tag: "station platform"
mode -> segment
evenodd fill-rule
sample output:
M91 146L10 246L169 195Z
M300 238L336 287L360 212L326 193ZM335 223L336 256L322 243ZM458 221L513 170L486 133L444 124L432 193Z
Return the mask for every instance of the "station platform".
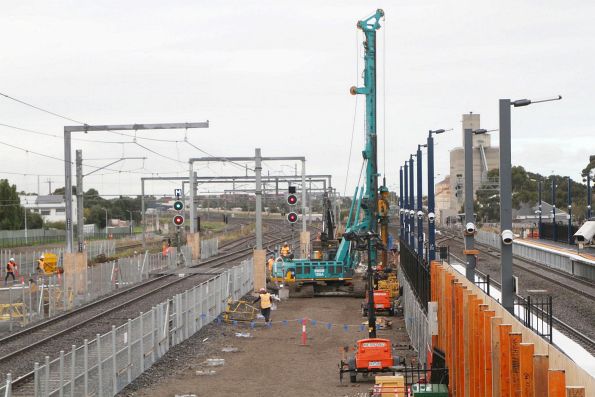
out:
M579 250L576 245L571 245L564 243L541 239L518 239L517 242L521 242L532 245L536 247L545 248L555 250L561 252L559 253L577 255L591 261L595 262L595 249L591 247L587 247Z

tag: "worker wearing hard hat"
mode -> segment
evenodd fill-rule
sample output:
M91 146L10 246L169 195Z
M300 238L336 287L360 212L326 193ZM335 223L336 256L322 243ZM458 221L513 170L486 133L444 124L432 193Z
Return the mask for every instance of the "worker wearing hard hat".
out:
M281 257L285 258L289 257L290 253L290 248L288 243L286 242L285 242L282 247L280 251L280 253Z
M45 273L45 259L43 255L39 257L37 270L39 271L37 272L43 273L41 274Z
M10 258L6 266L6 275L4 280L4 284L7 285L7 281L9 277L13 277L12 278L13 283L15 280L15 273L17 270L17 265L14 258Z
M270 256L267 262L267 266L269 274L273 273L272 272L274 261L274 257L272 256Z
M279 298L267 292L266 288L261 288L259 291L259 297L255 299L253 303L260 301L261 312L267 324L270 324L270 315L272 304L273 299L280 301Z

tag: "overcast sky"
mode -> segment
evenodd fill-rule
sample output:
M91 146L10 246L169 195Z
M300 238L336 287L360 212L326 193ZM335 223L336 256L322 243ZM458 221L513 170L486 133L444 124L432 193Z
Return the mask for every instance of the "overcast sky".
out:
M362 37L355 28L356 21L383 7L386 17L378 34L379 163L382 172L386 152L386 174L390 188L398 190L398 168L427 136L428 129L453 128L451 133L436 138L436 174L447 175L449 150L461 144L461 114L471 111L481 114L483 128L498 128L498 98L537 99L562 94L564 100L513 110L513 163L543 174L555 173L576 178L595 150L595 2L566 0L553 1L292 1L2 1L0 31L2 37L1 92L88 124L211 121L210 129L137 133L137 142L170 159L145 151L130 138L110 133L79 134L74 137L123 143L73 142L73 149L82 149L86 159L146 156L147 160L128 160L85 178L85 188L93 187L105 194L139 194L141 175L187 176L187 158L205 156L183 139L216 156L251 156L259 146L265 156L306 156L308 173L331 173L340 192L344 191L348 164L347 194L351 194L359 173L363 143L363 97L357 101L348 92L361 71ZM0 126L0 142L63 158L62 127L73 123L0 97L0 123L57 135L50 137ZM39 173L42 194L48 191L47 179L53 180L53 187L64 185L63 163L0 144L0 178L7 178L21 190L36 192ZM229 165L202 164L200 175L240 175L244 171ZM150 183L148 193L171 194L178 183ZM265 163L264 173L290 173L291 163ZM100 166L111 160L85 160L85 164ZM348 158L355 115L355 129L352 156ZM152 141L140 138L164 139L172 142Z

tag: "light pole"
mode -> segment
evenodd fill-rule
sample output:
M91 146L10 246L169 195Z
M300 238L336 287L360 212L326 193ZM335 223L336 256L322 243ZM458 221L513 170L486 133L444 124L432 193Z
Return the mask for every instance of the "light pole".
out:
M538 236L540 240L542 237L542 182L541 178L538 182L538 211L537 209L538 217Z
M404 237L404 213L403 202L404 204L403 195L403 182L404 184L403 175L403 166L401 166L399 172L399 211L400 229L400 233L399 240L402 240Z
M408 188L409 178L408 167L408 163L409 162L405 161L404 166L404 190L403 194L404 200L404 217L403 215L404 221L404 242L409 246L409 232L410 234L409 225L409 199Z
M546 102L561 99L561 95L555 98L535 101L524 99L513 101L509 99L500 99L499 103L500 171L500 199L501 203L500 208L501 244L501 270L502 306L511 313L514 313L514 299L512 265L512 244L514 237L512 230L512 192L511 157L511 106L518 107L526 106L535 103Z
M586 175L587 193L587 205L586 220L589 221L591 217L592 201L591 180L590 170Z
M417 219L417 251L419 259L423 259L424 248L423 245L423 222L422 199L422 155L421 148L428 145L418 145L417 154L416 152L417 162L417 214L416 212Z
M464 212L465 219L464 236L465 241L464 252L466 256L466 278L474 284L475 278L476 258L476 254L474 246L474 236L476 232L473 197L474 193L473 184L473 147L472 143L474 134L483 134L487 130L479 130L465 129L464 132Z
M552 223L553 227L552 236L553 241L557 241L557 233L556 212L556 182L555 177L556 176L552 175L552 189L551 193L552 201L552 214L553 218Z
M572 221L572 199L571 186L572 180L569 176L567 179L568 184L567 191L568 204L567 202L568 213L567 218L568 222L567 231L567 242L570 246L572 239L572 233L571 229Z
M409 244L412 249L415 249L414 242L415 220L414 222L415 217L415 213L414 208L415 210L414 191L414 180L413 159L413 155L410 155L409 166L409 176L410 184L409 189L410 187L409 195L410 211L409 216L410 214L410 227L409 240Z
M428 167L427 171L428 175L428 233L429 247L428 262L431 263L431 261L435 259L435 202L434 181L434 141L433 134L440 134L445 132L444 128L436 130L430 130L428 135L427 142L428 163Z

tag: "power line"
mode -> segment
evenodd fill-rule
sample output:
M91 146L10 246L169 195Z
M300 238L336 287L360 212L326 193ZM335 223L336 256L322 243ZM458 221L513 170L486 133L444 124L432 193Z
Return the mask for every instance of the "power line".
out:
M15 126L3 123L0 123L0 126L18 130L35 134L59 139L63 139L63 136L58 135L39 131L33 130L26 128ZM106 141L89 139L81 138L71 138L74 140L79 141L96 143L115 144L131 144L134 142L122 141Z
M27 106L43 112L63 119L71 121L75 123L85 125L86 123L67 117L51 111L42 108L24 101L13 97L1 92L0 91L0 95L1 95L9 99Z

